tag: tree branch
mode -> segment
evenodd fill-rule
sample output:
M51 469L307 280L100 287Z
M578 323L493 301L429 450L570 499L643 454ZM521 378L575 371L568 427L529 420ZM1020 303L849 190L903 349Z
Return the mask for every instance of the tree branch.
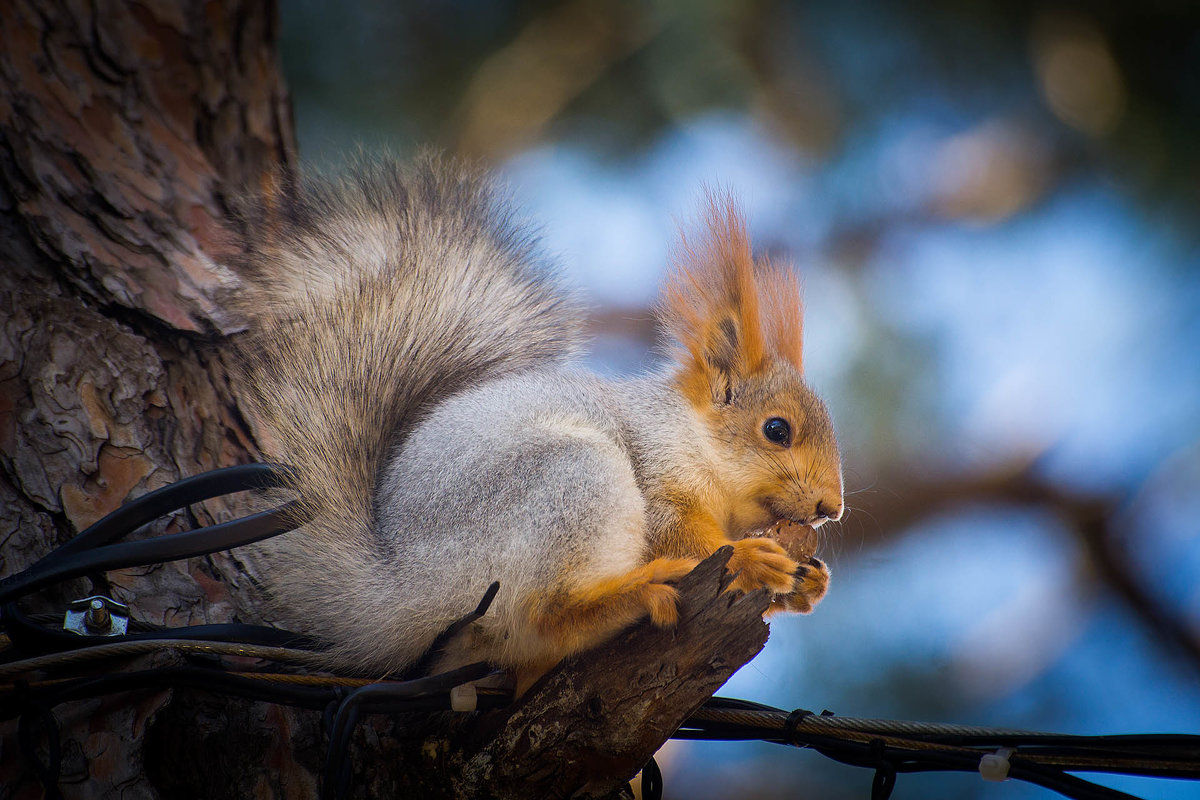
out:
M769 631L762 617L770 602L765 590L743 595L724 592L730 579L723 568L732 550L723 547L680 582L680 621L674 629L659 629L646 622L625 632L600 647L568 659L545 676L511 707L470 717L413 722L393 731L408 767L396 794L403 796L447 798L608 797L622 789L666 739L738 669L762 650Z

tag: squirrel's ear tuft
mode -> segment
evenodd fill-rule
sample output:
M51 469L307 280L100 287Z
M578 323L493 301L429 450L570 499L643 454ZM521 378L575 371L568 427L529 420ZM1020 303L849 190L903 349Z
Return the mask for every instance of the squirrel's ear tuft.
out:
M803 371L803 309L799 281L796 274L790 267L776 265L767 260L758 263L756 279L760 295L760 310L767 346L774 355L790 364L799 371Z
M673 271L665 288L659 311L660 320L682 347L678 357L682 370L680 379L692 402L728 402L738 383L764 370L773 356L801 367L801 316L797 281L792 271L754 263L742 213L729 193L708 192L701 235L694 239L682 234L673 259Z

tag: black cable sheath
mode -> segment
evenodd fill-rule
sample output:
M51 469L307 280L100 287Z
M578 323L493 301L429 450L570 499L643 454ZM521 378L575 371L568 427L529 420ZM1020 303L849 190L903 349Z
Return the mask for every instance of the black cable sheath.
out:
M331 747L326 776L326 797L336 797L349 775L348 749L351 733L361 714L378 711L433 711L449 709L448 687L485 676L491 669L481 664L401 684L372 684L349 693L336 688L295 686L269 680L252 679L202 667L173 667L83 678L42 687L27 687L0 697L0 719L20 715L32 706L46 709L63 702L156 686L179 686L319 710L338 700L339 709L331 727ZM779 738L782 731L762 726L722 724L723 733L702 729L681 730L677 738L711 738L736 733L752 738L809 747L834 760L854 766L877 768L884 761L896 774L943 770L976 773L981 754L933 748L919 751L802 733L791 743ZM1090 767L1051 766L1032 763L1019 752L1010 757L1010 777L1039 785L1076 800L1131 800L1134 796L1066 774L1066 770L1091 771ZM506 699L482 695L480 706L494 707ZM1143 737L1127 735L1118 738L1145 747ZM1166 739L1190 743L1197 738L1174 734ZM1125 774L1141 774L1135 770L1113 770ZM1081 755L1093 755L1080 745ZM692 725L709 726L707 720ZM1092 737L1076 737L1079 742ZM1169 759L1168 752L1159 757Z
M218 469L185 478L130 501L112 512L20 573L0 580L0 602L11 600L57 581L110 569L181 559L251 543L286 531L295 526L295 502L237 520L191 531L120 545L109 545L113 541L170 512L201 501L236 492L285 486L289 468L278 464L254 463Z
M642 777L641 784L642 800L661 800L663 796L664 785L662 772L653 755L643 767L641 771Z
M495 668L485 663L479 662L435 675L395 684L371 684L354 690L340 703L330 727L326 766L321 795L322 800L335 800L345 796L349 786L351 762L348 756L351 737L361 714L385 710L398 701L429 693L446 691L456 686L486 677L495 672Z
M31 703L47 709L59 704L149 688L187 688L246 699L322 711L330 702L345 696L345 690L338 687L316 687L291 684L230 674L218 669L196 666L156 668L132 672L86 677L42 687L27 687L19 694L0 694L0 720L17 717L29 709ZM395 696L388 699L389 708L399 711L447 711L451 709L449 695L434 684L433 691L424 691L415 697ZM491 708L511 701L507 696L480 694L479 699L480 708Z
M442 654L449 642L472 623L481 618L490 607L500 589L500 582L493 582L489 586L476 608L453 623L437 635L425 652L413 665L404 672L406 677L415 677L427 674L431 671L438 656Z
M59 558L109 543L168 513L205 500L236 492L284 487L289 470L283 465L264 463L252 463L222 468L187 477L141 496L123 505L89 527L58 548L48 557Z
M879 758L886 760L896 772L908 773L930 771L931 768L971 773L977 773L980 754L966 754L944 750L930 750L914 751L884 746L878 753L867 743L830 739L820 743L813 742L809 745L826 757L852 766L874 768ZM1010 760L1009 776L1021 780L1049 788L1073 800L1139 800L1135 796L1068 775L1060 768L1028 763L1015 754ZM817 741L825 737L810 737Z
M294 512L297 502L292 500L280 507L221 524L139 541L107 545L72 553L61 559L53 553L26 570L0 582L0 602L6 602L57 582L105 570L161 563L199 556L259 541L290 530L294 527Z
M804 732L787 728L711 719L687 720L673 738L700 740L760 740L803 747L809 747L836 761L859 767L876 768L884 761L897 772L949 771L976 772L984 750L969 754L949 747L966 743L977 748L1020 747L1010 758L1010 777L1043 786L1075 800L1130 800L1131 795L1069 775L1067 771L1096 772L1154 777L1174 777L1196 780L1200 771L1200 737L1186 734L1075 736L1032 732L1024 736L1005 731L994 734L950 735L904 733L901 738L925 740L929 744L943 744L948 747L914 750L902 747L885 747L881 752L878 745ZM782 722L798 714L739 699L714 697L704 707L713 711L757 711L776 715ZM1087 763L1093 759L1144 759L1166 763L1162 766L1109 766ZM1080 759L1080 763L1060 766L1033 762L1029 757L1040 756Z

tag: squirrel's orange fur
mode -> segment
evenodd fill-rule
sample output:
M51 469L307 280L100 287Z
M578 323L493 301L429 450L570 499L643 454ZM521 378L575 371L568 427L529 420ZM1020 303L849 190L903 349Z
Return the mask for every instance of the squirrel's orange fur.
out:
M678 358L684 368L680 373L681 389L699 407L708 401L712 386L725 387L715 376L710 354L718 353L735 373L749 375L762 371L771 357L781 359L802 371L802 309L797 278L792 271L753 261L745 221L733 198L725 194L708 193L701 239L697 242L681 234L674 261L675 269L663 291L662 316L668 329L687 353Z

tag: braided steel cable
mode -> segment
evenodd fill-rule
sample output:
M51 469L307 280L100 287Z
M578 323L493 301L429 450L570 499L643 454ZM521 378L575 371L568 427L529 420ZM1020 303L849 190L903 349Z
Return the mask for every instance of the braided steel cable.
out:
M74 650L35 657L0 665L0 679L12 678L28 672L73 665L105 658L134 656L167 649L177 650L186 653L237 656L293 663L316 667L323 663L320 654L307 650L216 641L177 639L159 639L95 645Z
M897 751L909 751L916 760L923 754L968 756L976 760L1003 747L1011 747L1017 763L1072 771L1113 772L1200 780L1200 737L1181 734L1100 736L1078 736L1003 728L832 716L792 712L717 698L714 703L695 712L678 734L678 738L713 739L758 739L814 748L822 752L839 742L869 745L876 743ZM728 703L749 707L721 707Z
M1029 739L1043 736L1052 737L1058 735L1025 730L939 723L931 723L808 714L792 725L792 730L829 736L835 731L861 732L876 735L890 735L908 738L913 735L947 737L987 737L993 739L1014 738ZM720 722L764 728L785 729L789 713L781 710L733 710L702 708L692 715L691 720Z

